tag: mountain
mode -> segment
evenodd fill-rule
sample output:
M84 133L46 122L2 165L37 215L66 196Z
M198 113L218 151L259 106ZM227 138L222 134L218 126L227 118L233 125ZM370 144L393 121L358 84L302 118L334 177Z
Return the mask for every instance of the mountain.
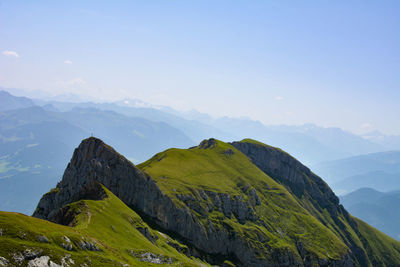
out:
M206 114L193 110L186 112L179 111L169 108L163 107L161 110L171 114L200 122L230 133L234 133L234 139L242 139L250 136L255 139L280 147L302 161L307 164L315 164L322 161L334 160L356 155L396 149L395 147L387 147L380 143L348 132L336 127L323 127L309 123L301 125L266 125L259 121L253 120L249 118L238 118L224 117L214 118ZM223 139L232 140L230 137L226 138Z
M61 176L72 150L84 137L93 134L111 143L135 162L142 161L159 151L171 147L187 147L195 144L184 133L162 122L155 122L140 118L129 117L110 111L91 109L80 109L76 108L67 112L57 112L49 111L37 106L27 108L0 112L0 210L12 210L28 214L32 213L35 207L34 201L53 186ZM26 188L30 189L26 193Z
M14 109L23 108L29 107L34 105L33 101L31 99L24 97L17 97L12 95L6 91L0 90L0 111L10 110Z
M111 103L105 103L83 102L77 103L54 101L45 101L36 99L35 103L39 105L51 104L56 108L62 111L67 111L77 107L82 108L94 108L104 110L113 111L128 116L140 117L157 122L164 122L182 131L193 141L198 142L210 136L221 139L228 140L235 140L250 137L284 149L303 162L307 164L315 164L322 161L334 160L355 155L388 150L384 146L359 136L345 131L339 128L327 127L322 127L312 124L306 124L297 126L281 125L266 125L258 121L247 118L236 118L224 117L214 118L207 114L193 110L187 111L178 111L168 107L157 107L137 99L127 99Z
M152 105L138 99L126 99L110 103L103 103L85 102L75 97L66 98L62 96L50 98L36 90L38 94L16 89L5 89L20 94L28 94L37 98L32 101L37 105L46 106L47 110L52 109L63 111L69 111L75 108L92 108L115 112L132 117L139 117L156 122L164 122L180 130L193 141L197 143L210 136L226 140L235 140L250 137L284 149L306 164L311 165L321 162L334 160L357 155L398 149L400 144L398 136L386 136L382 134L372 133L361 136L356 135L335 127L321 127L310 123L296 126L284 125L266 125L258 121L247 118L237 118L223 117L215 118L207 114L195 110L185 111L179 111L169 107ZM381 141L383 135L386 141Z
M253 121L246 119L232 119L225 118L216 120L216 124L221 124L224 128L236 133L241 138L245 138L252 135L256 139L281 148L288 152L306 164L314 164L318 162L338 159L354 155L381 151L385 150L383 147L339 128L317 126L313 124L306 124L297 126L279 125L265 125L259 122Z
M166 107L155 107L136 99L127 99L123 101L112 103L81 102L77 103L35 99L28 104L34 106L0 112L0 209L30 213L34 207L31 197L17 197L23 184L29 185L36 198L53 185L62 172L73 148L86 136L94 135L108 142L134 162L142 162L158 151L171 147L189 147L210 136L229 141L241 139L248 136L276 146L280 147L308 165L323 160L340 158L362 151L372 151L379 149L369 141L336 128L326 128L308 124L300 126L267 126L259 122L244 118L212 118L206 114L193 111L182 113ZM41 177L34 185L30 177ZM11 95L10 105L19 98ZM1 197L11 194L11 200Z
M383 146L388 150L400 150L400 136L396 135L386 135L378 131L373 131L362 135L363 138L367 140L371 141L377 144L379 144Z
M351 176L363 173L367 173L375 171L384 171L389 173L393 173L400 172L400 151L388 151L386 152L382 152L355 156L333 161L324 162L314 165L313 164L313 169L319 174L324 177L330 182L334 182L342 180L345 176Z
M197 143L211 135L220 138L234 139L235 135L214 126L207 125L202 123L198 121L185 119L181 117L164 112L158 109L147 107L140 107L121 105L121 103L92 103L91 102L79 104L77 107L87 108L88 107L104 110L117 112L126 116L144 118L151 121L158 122L163 122L168 124L175 128L180 130L192 140Z
M21 266L25 264L29 266L139 266L146 264L152 266L159 264L168 264L168 266L208 266L199 260L190 258L178 251L188 249L165 234L152 229L143 221L139 215L129 208L119 199L103 186L99 185L91 188L93 190L91 195L65 206L63 210L61 225L20 214L9 212L0 212L0 266Z
M382 152L355 156L338 160L323 162L312 166L313 171L324 178L338 194L345 194L364 187L370 187L378 190L385 191L400 189L400 151L388 151L386 152Z
M56 187L42 197L33 216L40 219L30 218L18 219L18 214L2 213L1 227L0 252L4 260L11 262L43 259L49 261L100 262L104 265L133 264L135 260L154 259L189 265L199 264L200 259L210 264L225 266L394 266L400 264L400 243L353 217L339 204L339 200L322 179L284 151L250 139L239 142L227 143L214 139L203 140L198 146L187 149L169 149L136 166L101 140L92 137L84 140L74 152L61 180ZM56 224L71 226L65 228Z
M340 200L343 205L354 215L358 217L396 239L400 240L400 190L383 193L370 188L362 188L341 197Z
M351 192L364 187L374 188L376 190L387 192L395 190L400 190L400 172L394 173L389 173L382 171L372 171L367 173L351 176L346 178L342 180L331 184L332 188L339 194L343 194Z

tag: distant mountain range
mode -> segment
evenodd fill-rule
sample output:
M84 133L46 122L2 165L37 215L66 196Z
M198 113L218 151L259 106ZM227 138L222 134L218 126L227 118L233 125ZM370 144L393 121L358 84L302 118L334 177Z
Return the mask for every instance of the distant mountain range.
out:
M340 198L341 202L348 211L353 215L365 221L369 224L377 228L396 239L400 240L400 190L393 191L384 193L385 192L380 192L371 188L361 188Z
M29 107L35 105L33 101L31 99L24 97L16 97L5 91L0 90L0 111Z
M213 137L228 140L236 140L251 137L284 149L303 162L309 165L324 161L333 160L363 154L389 150L386 146L372 141L367 138L350 133L338 128L328 128L310 124L296 126L280 125L265 125L258 121L244 118L232 118L226 117L214 118L207 114L195 111L181 112L168 107L154 106L137 99L127 99L112 103L78 102L71 102L59 101L54 99L64 99L64 97L46 99L33 99L34 104L44 107L49 110L67 111L77 107L82 108L91 108L112 111L128 116L139 117L158 122L162 121L182 131L194 142L199 142L206 138ZM14 89L12 90L21 93L21 90ZM78 96L72 97L70 99L78 99Z
M383 152L361 155L333 161L329 161L317 164L311 167L314 172L323 177L331 186L336 193L342 195L364 187L368 187L383 191L390 191L400 189L400 151L390 151L386 152Z
M83 140L75 150L58 185L42 196L32 217L12 212L0 212L0 266L93 266L210 266L233 267L286 266L398 266L400 262L400 242L386 235L353 216L340 204L338 198L323 180L294 158L280 149L249 139L229 143L210 138L188 149L171 148L158 153L143 163L136 165L98 138L92 137Z
M396 150L400 150L400 136L392 135L385 135L378 131L374 131L361 135L365 139L381 145L385 147L386 149L391 150L395 149Z
M213 137L230 141L250 137L283 149L308 165L323 161L334 160L348 156L385 150L385 146L337 128L327 128L309 124L298 126L267 126L258 121L242 118L215 118L196 111L182 112L166 107L156 107L138 100L127 99L113 103L75 102L58 101L65 99L79 99L74 96L30 99L25 97L16 97L5 91L0 91L0 101L1 105L0 122L0 209L31 213L33 209L32 198L37 197L56 183L60 179L62 171L73 147L83 138L93 135L110 143L134 162L140 162L157 152L168 147L190 147L204 139ZM21 196L23 186L31 187L31 193Z
M20 98L11 98L8 106L18 108L0 112L0 210L13 210L30 214L34 208L33 200L37 198L59 181L66 162L70 156L73 149L81 139L93 135L100 137L110 142L134 162L141 162L158 151L170 147L189 147L195 143L181 131L165 123L152 121L136 117L129 117L115 112L89 108L74 108L65 112L49 111L48 107L31 106L32 103Z

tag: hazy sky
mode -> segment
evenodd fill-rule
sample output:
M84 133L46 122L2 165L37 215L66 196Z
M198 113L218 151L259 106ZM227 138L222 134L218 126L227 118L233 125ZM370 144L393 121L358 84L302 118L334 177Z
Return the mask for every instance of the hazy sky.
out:
M143 1L11 1L0 1L0 86L44 90L52 94L71 93L111 100L126 98L137 98L153 104L166 105L185 110L194 109L217 116L247 116L269 124L298 124L310 122L325 126L338 126L357 133L376 129L389 134L400 134L400 1L226 1Z

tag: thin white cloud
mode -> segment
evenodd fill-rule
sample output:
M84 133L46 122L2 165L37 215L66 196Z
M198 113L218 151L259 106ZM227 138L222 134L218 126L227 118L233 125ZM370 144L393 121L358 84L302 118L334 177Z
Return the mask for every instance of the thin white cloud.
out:
M284 99L284 97L280 96L276 96L275 99L276 100L280 101Z
M79 86L83 86L87 84L87 83L84 79L80 78L78 78L68 81L69 86L70 85Z
M65 59L64 64L72 64L72 61L68 60L66 60Z
M1 53L6 56L10 56L18 58L20 57L18 53L14 51L5 50Z
M363 123L361 126L361 128L366 129L371 129L372 127L372 125L370 123L366 122L367 123Z

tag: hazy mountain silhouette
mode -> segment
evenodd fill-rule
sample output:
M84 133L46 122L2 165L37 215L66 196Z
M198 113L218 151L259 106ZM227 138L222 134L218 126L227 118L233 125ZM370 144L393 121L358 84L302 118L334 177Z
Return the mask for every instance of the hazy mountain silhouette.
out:
M341 202L348 211L353 215L359 218L396 239L400 240L400 190L383 193L371 188L362 188L341 197L340 198Z

